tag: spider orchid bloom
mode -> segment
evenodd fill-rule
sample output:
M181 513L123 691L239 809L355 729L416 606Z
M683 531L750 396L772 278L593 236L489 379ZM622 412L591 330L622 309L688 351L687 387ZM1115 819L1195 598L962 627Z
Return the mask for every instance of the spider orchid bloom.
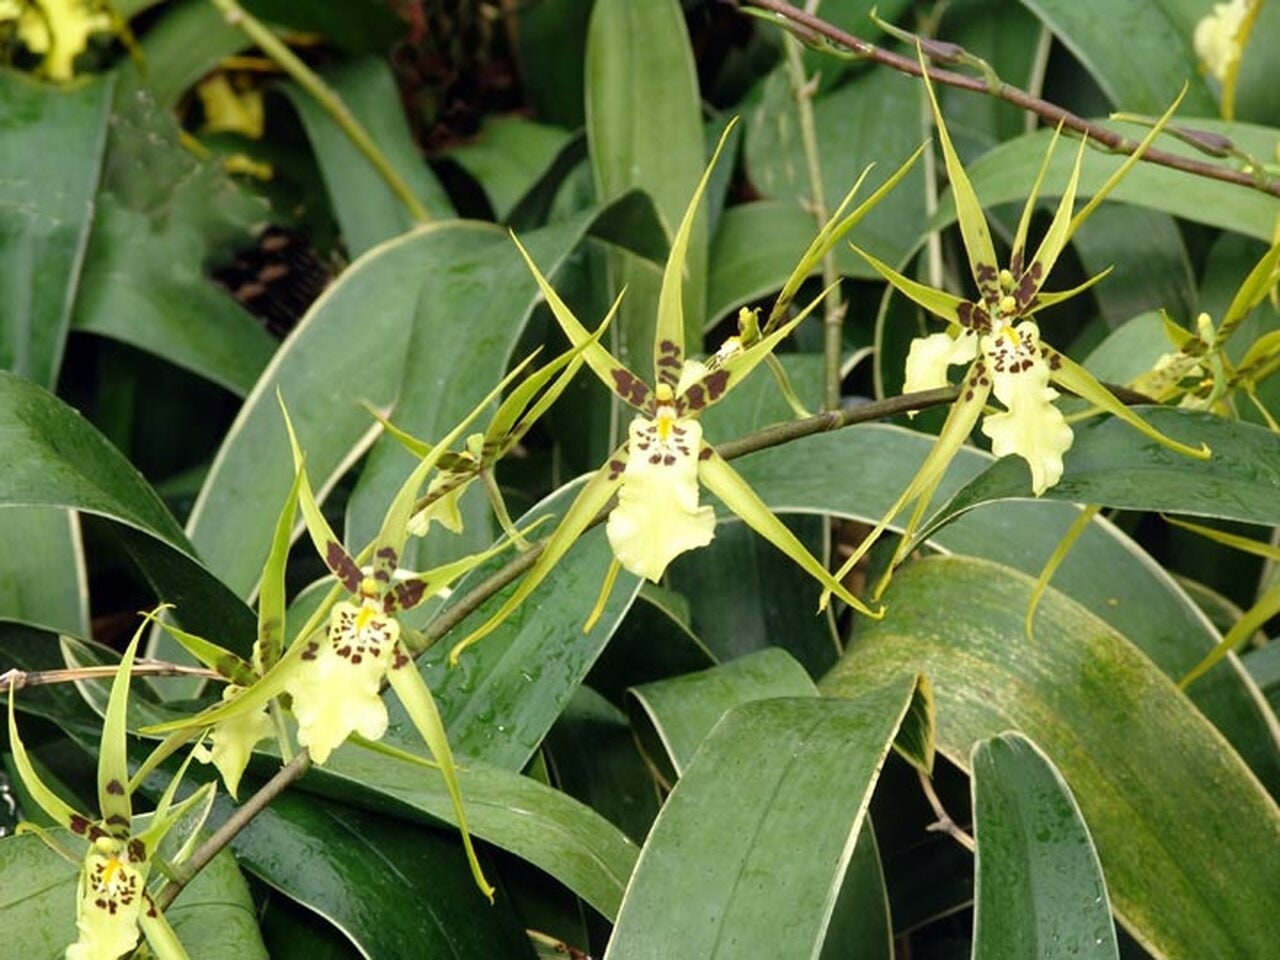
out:
M483 562L510 546L503 541L487 550L420 573L404 572L398 567L418 493L450 447L523 370L528 361L518 366L421 460L393 498L375 540L355 557L349 553L324 519L306 476L303 452L286 409L281 405L294 459L296 495L310 538L337 583L297 634L298 639L246 690L194 717L148 727L146 733L170 733L187 728L206 729L261 710L280 694L288 694L298 727L297 738L318 765L353 734L375 741L384 735L389 718L380 691L385 680L396 693L432 755L449 792L475 882L490 900L495 889L485 879L472 845L454 760L434 698L416 667L397 614L416 607ZM287 504L276 529L286 542L293 515ZM214 644L202 659L216 656Z
M484 431L469 434L461 451L439 453L437 472L421 497L416 500L408 525L410 535L426 536L433 521L454 533L462 532L463 520L459 506L460 498L476 479L481 481L489 498L491 507L503 531L519 549L527 549L527 544L511 520L493 472L495 464L519 443L530 429L556 401L583 364L583 351L602 336L613 315L612 311L587 342L572 348L523 378L502 401ZM424 459L432 453L433 445L408 434L373 410L388 432L413 455ZM532 363L536 352L525 363Z
M1134 379L1130 386L1160 403L1177 399L1182 407L1214 411L1226 415L1235 416L1233 392L1239 390L1245 394L1274 431L1280 431L1280 427L1256 395L1257 384L1280 368L1280 332L1272 331L1261 334L1234 363L1225 350L1226 343L1250 312L1275 288L1280 277L1280 244L1279 240L1258 261L1237 290L1216 328L1207 312L1198 315L1194 332L1186 331L1163 312L1164 329L1175 350L1159 357L1152 369Z
M167 787L154 812L144 819L133 816L126 752L126 714L131 673L141 628L128 646L116 672L106 710L99 757L98 788L101 819L95 821L66 804L40 779L18 733L12 687L8 704L8 731L15 767L32 800L55 822L87 842L77 888L77 940L66 948L66 960L115 960L133 950L143 933L155 954L164 960L187 957L174 932L147 893L147 881L161 843L173 825L193 812L197 821L186 842L164 856L175 863L185 858L213 799L213 784L206 785L177 805L173 801L186 764ZM18 830L35 832L55 850L74 861L78 860L50 835L32 824L21 824Z
M914 340L907 361L906 391L946 386L948 366L968 363L958 400L953 404L938 439L915 478L836 575L839 580L855 566L903 508L915 504L900 545L875 594L880 595L892 571L914 545L911 537L954 455L970 434L993 393L1004 409L986 416L982 426L997 457L1015 454L1027 460L1036 496L1058 482L1073 435L1061 412L1053 405L1058 384L1179 453L1203 459L1209 457L1208 447L1191 448L1162 435L1123 404L1082 367L1041 341L1035 314L1094 285L1105 272L1066 292L1045 292L1044 282L1075 231L1139 159L1173 114L1181 96L1081 210L1072 215L1085 145L1081 145L1057 210L1037 250L1028 256L1027 232L1058 135L1056 131L1018 223L1007 269L999 268L990 231L975 192L955 152L920 53L923 78L934 115L960 227L978 297L972 301L911 280L863 250L853 248L898 291L928 311L948 321L949 330Z
M620 568L656 582L677 555L709 543L714 536L715 518L712 507L698 504L700 484L717 496L722 503L853 608L872 617L881 616L850 594L777 518L743 480L704 439L697 417L741 382L809 314L821 296L798 315L748 343L743 335L732 339L706 363L686 360L681 282L691 230L710 175L733 124L729 125L698 185L673 239L659 294L653 360L657 384L650 385L596 342L560 297L517 239L512 236L563 331L575 347L582 346L585 363L620 400L637 410L625 441L584 486L519 587L488 621L451 649L450 662L456 664L463 650L492 631L530 595L616 493L618 502L608 516L606 531L614 556L596 605L586 624L589 629L601 611ZM844 230L861 218L888 189L878 191L842 222Z
M43 56L41 71L54 81L70 81L74 76L74 60L87 49L90 36L113 30L112 17L106 5L92 0L22 0L0 3L0 21L15 20L18 35L29 51Z

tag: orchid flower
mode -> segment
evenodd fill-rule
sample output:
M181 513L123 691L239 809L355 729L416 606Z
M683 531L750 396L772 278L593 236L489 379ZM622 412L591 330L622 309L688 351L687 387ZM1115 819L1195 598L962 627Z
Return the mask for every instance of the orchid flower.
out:
M222 730L232 751L252 750L243 745L262 728L253 724L242 737L228 722L259 714L274 698L287 693L298 726L297 737L317 764L325 763L333 751L355 733L369 742L383 737L389 719L381 694L384 680L394 689L430 751L449 791L476 885L492 900L493 890L483 875L471 841L454 760L435 700L415 665L397 614L412 609L510 545L503 541L487 550L420 573L402 571L398 567L418 493L449 449L523 370L528 360L517 367L420 461L395 496L374 541L356 556L348 552L322 515L306 475L303 452L287 412L281 404L295 464L296 500L311 539L337 583L298 633L296 641L280 656L274 642L258 667L266 669L230 699L193 717L149 727L145 732L168 733L192 728ZM237 678L249 666L216 645L169 628L202 661ZM292 503L287 503L277 527L277 541L287 545L293 514Z
M1178 400L1181 406L1235 415L1232 393L1238 390L1245 394L1274 431L1280 431L1280 426L1257 397L1257 384L1280 369L1280 331L1270 331L1259 336L1234 363L1224 349L1228 340L1252 310L1275 288L1280 277L1280 242L1276 242L1260 259L1240 285L1217 326L1206 312L1198 314L1194 332L1183 329L1162 311L1165 332L1175 349L1159 358L1153 368L1132 381L1133 388L1159 402Z
M92 0L5 0L0 6L0 21L15 20L18 35L29 51L43 55L41 70L54 81L70 81L74 76L74 60L87 49L90 36L113 30L113 19L106 4Z
M512 236L564 333L575 346L582 346L585 363L619 399L636 410L625 441L583 487L526 577L488 621L451 649L450 663L456 663L462 651L492 631L531 594L616 493L617 503L609 514L605 531L614 555L588 628L599 614L620 568L657 582L677 555L708 544L714 538L716 519L712 506L700 504L700 485L854 609L872 617L881 616L856 598L810 553L704 438L698 416L739 384L798 325L821 298L794 317L761 332L749 311L737 337L731 337L706 363L686 358L681 281L691 229L711 173L733 124L729 124L675 232L660 288L653 360L657 383L650 385L597 343L589 343L590 334L545 278L519 240ZM846 217L848 198L805 257L817 263L824 249L857 221L907 172L914 156L883 187ZM794 288L809 271L798 268Z
M86 841L77 891L77 940L66 949L66 960L114 960L134 949L142 933L160 960L174 960L187 956L171 927L152 901L146 885L162 841L174 825L193 813L198 822L175 856L166 853L167 859L183 860L213 800L214 784L207 784L176 805L173 797L185 771L185 764L162 795L153 813L145 817L134 817L126 754L126 714L132 667L142 627L134 635L116 671L106 709L99 756L98 789L101 819L94 820L65 803L40 779L20 737L16 721L13 687L8 702L8 734L17 773L33 800L54 822ZM53 837L34 825L24 824L18 829L38 833L52 848L74 860Z
M893 568L911 549L911 538L951 460L975 426L992 394L1005 409L985 416L982 426L997 457L1015 454L1027 460L1036 496L1058 482L1074 434L1053 402L1058 395L1051 383L1063 387L1178 452L1202 459L1209 456L1208 447L1191 448L1162 435L1123 404L1082 367L1043 342L1034 316L1044 308L1066 300L1101 280L1105 272L1066 292L1046 292L1042 287L1071 236L1143 154L1175 110L1181 96L1081 210L1072 214L1085 145L1082 141L1071 176L1053 218L1038 248L1030 255L1026 236L1057 137L1056 131L1018 223L1007 268L999 268L990 231L975 192L953 146L920 53L922 75L934 115L978 298L969 300L910 279L863 250L853 248L899 292L948 323L948 330L914 340L907 359L905 393L947 385L948 366L968 363L958 400L953 404L938 439L915 478L836 575L839 580L856 565L903 508L915 504L901 544L877 590L879 596Z

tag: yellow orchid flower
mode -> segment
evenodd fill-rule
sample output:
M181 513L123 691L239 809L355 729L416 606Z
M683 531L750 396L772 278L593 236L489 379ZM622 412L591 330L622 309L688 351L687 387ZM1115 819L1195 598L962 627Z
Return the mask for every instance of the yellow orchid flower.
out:
M31 52L43 55L42 72L54 81L70 81L74 76L74 60L87 49L90 36L113 30L113 21L105 4L89 0L26 0L24 4L8 3L0 8L0 19L16 19L18 36Z
M714 494L722 503L853 608L873 618L883 614L859 601L817 560L706 441L697 417L743 381L805 317L822 298L783 323L781 313L762 330L749 310L740 319L740 334L730 338L705 362L686 357L681 283L689 238L711 172L733 127L732 122L726 129L675 233L660 288L653 359L656 383L651 386L597 342L559 296L518 239L512 236L558 322L572 344L583 349L584 362L618 398L636 410L626 440L584 486L519 587L489 620L452 648L449 662L456 663L463 650L491 632L526 599L616 494L618 504L610 511L605 531L614 555L596 606L586 621L588 629L599 614L620 568L656 582L678 555L709 543L714 536L714 508L699 503L700 485ZM864 216L905 174L919 155L918 151L875 193L847 215L856 186L810 248L780 295L788 302L823 253Z
M194 810L196 825L171 861L183 860L213 801L214 784L207 784L176 805L173 798L187 766L183 765L161 797L153 814L135 818L127 767L126 714L133 662L142 630L141 626L127 647L115 675L104 719L97 779L101 819L95 820L71 808L40 779L18 732L12 686L8 704L8 731L15 769L33 801L57 824L86 842L77 889L76 920L78 939L65 950L66 960L114 960L132 951L143 934L157 955L168 960L187 957L176 936L146 889L160 844L172 827ZM38 827L23 823L18 830L36 833L58 852L70 857L60 844Z
M1035 314L1084 290L1105 276L1105 271L1071 291L1045 292L1044 282L1075 231L1138 160L1170 118L1181 96L1152 128L1141 143L1079 211L1073 211L1085 144L1081 143L1072 172L1054 216L1038 248L1030 255L1027 236L1036 200L1059 134L1054 136L1018 223L1007 268L999 267L989 227L977 196L955 152L920 52L923 79L938 130L939 138L978 297L971 300L931 287L904 276L866 251L853 247L894 288L930 312L948 321L949 330L914 340L906 362L906 391L946 386L948 366L968 363L959 398L953 405L937 441L915 478L836 574L838 580L851 571L904 508L914 505L900 547L876 591L879 596L893 569L911 548L911 539L950 461L975 427L992 395L1005 409L987 415L981 426L997 456L1020 455L1029 465L1033 491L1037 496L1058 482L1074 434L1054 404L1056 384L1129 423L1148 436L1181 453L1200 458L1209 456L1208 448L1193 449L1162 435L1120 402L1087 371L1042 341Z

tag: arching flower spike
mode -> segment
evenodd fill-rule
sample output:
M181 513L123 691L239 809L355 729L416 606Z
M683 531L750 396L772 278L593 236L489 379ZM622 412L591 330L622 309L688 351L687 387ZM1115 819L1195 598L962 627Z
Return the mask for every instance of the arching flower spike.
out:
M55 822L86 842L77 891L76 921L79 938L66 949L67 960L113 960L133 950L143 933L156 954L165 960L187 957L170 926L152 901L146 885L160 844L172 827L190 813L196 814L190 838L171 859L176 863L184 858L212 803L214 784L206 784L180 803L173 804L176 791L186 768L185 764L170 783L153 813L144 818L134 818L126 754L126 711L134 657L143 628L139 629L126 650L114 678L105 714L99 757L98 790L101 819L95 820L66 804L40 779L20 737L16 720L13 688L8 701L8 733L14 761L20 779L35 803ZM65 853L57 841L38 827L24 823L18 829L37 833L57 851Z
M880 595L892 570L913 547L912 537L951 459L969 436L992 393L1005 409L987 416L981 426L997 456L1017 454L1027 461L1036 495L1059 482L1073 433L1054 404L1057 384L1127 422L1152 439L1191 457L1207 458L1209 449L1188 447L1162 435L1123 404L1082 367L1041 341L1035 314L1092 286L1105 272L1066 292L1046 292L1042 287L1074 232L1140 158L1174 113L1181 95L1131 154L1077 213L1073 211L1085 143L1081 142L1075 165L1052 221L1034 254L1028 253L1027 232L1057 138L1056 132L1016 228L1008 268L1000 269L983 209L953 147L921 54L922 75L934 115L977 296L972 301L909 279L862 249L853 248L900 293L949 323L949 330L914 340L908 356L906 392L946 385L948 366L968 363L960 398L954 403L938 439L915 478L836 575L847 575L902 510L914 504L900 547L875 593Z
M582 345L585 363L618 398L636 410L625 442L583 487L522 583L490 619L451 649L450 662L456 663L462 651L491 632L530 595L616 493L619 502L609 515L606 531L615 558L587 627L595 621L620 568L656 582L676 555L711 542L716 521L711 507L699 504L699 484L707 488L744 521L852 607L869 616L881 616L849 593L788 529L704 439L698 416L726 395L773 352L818 302L766 333L748 324L706 363L686 358L681 280L692 227L711 172L732 128L729 124L673 238L659 294L653 361L656 381L652 386L598 344L588 344L589 333L552 287L522 245L513 237L562 329L575 346ZM882 189L846 216L849 197L807 254L822 250L856 222L897 182L916 159L913 155ZM808 270L794 278L796 288Z

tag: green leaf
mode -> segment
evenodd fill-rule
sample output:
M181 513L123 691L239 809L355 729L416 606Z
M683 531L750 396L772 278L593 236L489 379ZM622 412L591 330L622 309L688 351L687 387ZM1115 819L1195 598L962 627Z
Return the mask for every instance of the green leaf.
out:
M1115 188L1110 198L1270 241L1280 206L1280 199L1224 182L1189 177L1179 171L1149 163L1139 163ZM1000 144L967 168L974 189L988 207L1022 199L1037 174L1052 131L1043 130ZM1239 148L1257 157L1270 157L1280 133L1276 129L1201 117L1178 118L1177 124L1229 137ZM1079 190L1081 197L1093 194L1125 158L1086 149ZM1061 190L1067 182L1074 159L1069 150L1059 150L1051 160L1044 180L1050 193ZM1202 160L1204 155L1170 138L1162 138L1157 145L1162 150ZM954 205L944 199L930 229L945 227L955 219ZM1134 139L1141 131L1131 126L1106 122L1102 125Z
M1197 61L1192 46L1192 31L1164 9L1174 4L1160 0L1114 0L1100 15L1068 0L1022 0L1053 32L1056 38L1076 56L1116 109L1160 114L1185 83L1191 84L1184 107L1191 115L1214 116L1218 106L1200 74L1194 68Z
M246 960L266 960L268 955L258 929L257 909L236 861L230 851L224 850L211 860L163 914L192 960L211 960L232 956Z
M181 97L224 58L251 46L251 41L243 31L229 24L213 4L203 0L180 0L167 6L159 20L140 40L140 46L147 65L146 84L157 102L163 109L174 109Z
M0 507L57 506L99 515L113 522L121 540L164 599L179 605L180 619L194 631L219 639L224 645L247 655L253 632L253 615L196 559L188 541L153 489L110 443L74 410L43 390L11 374L0 371L0 434L5 440L6 456L0 459Z
M353 258L417 225L401 200L328 113L310 94L289 83L282 88L301 118L321 170L347 249ZM347 62L324 77L430 214L442 220L455 215L450 201L428 166L424 163L411 134L392 72L384 59L371 57Z
M1280 482L1280 438L1263 428L1202 413L1171 408L1139 407L1137 411L1162 433L1190 444L1207 443L1214 453L1207 462L1180 455L1134 431L1130 426L1110 417L1094 418L1074 426L1075 440L1065 459L1065 469L1061 482L1043 493L1040 499L1224 518L1268 525L1280 524L1280 502L1274 494ZM1025 464L1007 458L996 463L964 487L931 518L923 537L975 506L1001 499L1032 496Z
M720 719L733 708L751 701L782 697L817 696L816 687L802 666L781 648L770 647L697 673L680 675L636 687L631 690L633 723L639 739L652 761L670 768L672 782L682 774L700 745Z
M971 757L977 884L975 902L974 959L1032 956L1046 960L1059 957L1118 958L1118 950L1105 883L1096 850L1070 788L1046 755L1022 734L1008 733L975 743Z
M53 390L57 381L94 216L94 202L101 174L115 79L111 77L66 89L39 83L15 72L0 73L0 168L6 172L0 180L0 299L7 305L0 318L0 366Z
M772 509L783 512L817 512L874 522L913 476L934 443L934 438L893 426L869 425L816 436L734 461ZM1177 584L1136 545L1104 519L1090 523L1056 574L1052 584L1134 641L1173 680L1179 679L1218 642L1218 634ZM1041 500L991 502L932 534L932 545L941 550L998 560L1036 577L1078 515L1078 507ZM1256 692L1234 657L1202 679L1189 690L1195 703L1219 727L1272 791L1280 792L1280 756L1272 719L1260 710ZM992 462L989 456L966 446L956 455L938 492L945 499Z
M117 86L102 184L73 320L74 328L128 343L196 373L240 395L246 394L277 346L265 329L224 290L205 276L207 263L235 248L248 245L268 211L262 201L234 184L216 161L199 161L179 141L181 131L175 118L156 103L150 91L126 74Z
M560 881L609 919L614 916L639 851L624 835L592 810L532 779L474 760L459 769L459 779L473 834L532 863ZM324 767L312 770L305 781L307 788L341 799L372 796L403 815L454 824L453 805L438 773L422 766L348 745L336 751Z
M666 228L674 234L707 164L697 75L684 15L678 0L596 0L590 23L586 52L586 109L589 155L599 198L608 201L638 187L651 196ZM654 340L655 301L641 295L641 287L630 280L636 267L622 266L614 288L633 287L621 313L618 333L623 345L619 358L652 383L648 360ZM684 342L698 343L705 309L709 218L694 223L690 234L684 286Z
M773 699L743 704L726 715L704 743L665 804L642 852L607 953L609 960L650 957L696 956L700 958L758 956L797 957L818 955L879 771L916 685L914 677L900 676L868 687L853 699Z
M278 798L233 841L232 848L246 870L307 909L309 922L316 925L317 915L337 927L367 957L442 956L469 958L519 957L524 934L504 897L493 907L476 891L457 835L290 790ZM214 814L220 822L233 811L229 804L219 803Z
M27 623L55 631L83 637L89 635L88 588L80 538L80 525L74 512L62 509L30 506L5 511L0 526L0 618Z
M1266 956L1280 934L1280 919L1271 908L1271 893L1280 881L1280 861L1257 852L1274 849L1280 817L1271 798L1218 733L1141 652L1094 615L1052 589L1043 598L1034 642L1027 639L1022 619L1033 581L1009 568L972 558L933 558L899 571L885 598L892 613L883 622L866 624L846 659L822 683L824 693L844 696L913 670L929 675L937 698L939 750L963 767L974 742L1014 728L1035 739L1070 782L1096 843L1116 911L1131 932L1159 956Z
M573 135L565 130L513 116L489 116L484 119L478 137L443 154L457 163L478 182L485 193L497 220L506 221L512 212L573 140Z

